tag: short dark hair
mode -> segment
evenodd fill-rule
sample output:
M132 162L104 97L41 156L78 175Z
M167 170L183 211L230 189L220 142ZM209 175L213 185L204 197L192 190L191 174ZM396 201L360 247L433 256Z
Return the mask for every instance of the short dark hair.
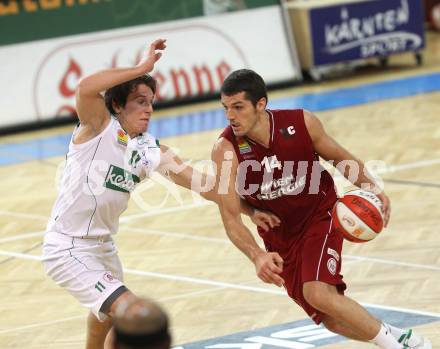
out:
M130 80L118 85L112 87L106 90L104 96L105 104L107 108L112 115L117 115L113 107L113 102L119 106L124 107L127 101L127 98L130 93L135 90L138 85L143 84L151 88L154 95L156 92L156 81L151 75L145 74L134 79Z
M263 96L268 102L267 92L267 88L265 83L261 76L252 70L248 69L241 69L235 71L228 75L223 84L221 88L221 93L228 96L234 95L241 92L245 92L245 98L251 101L255 107L257 103Z

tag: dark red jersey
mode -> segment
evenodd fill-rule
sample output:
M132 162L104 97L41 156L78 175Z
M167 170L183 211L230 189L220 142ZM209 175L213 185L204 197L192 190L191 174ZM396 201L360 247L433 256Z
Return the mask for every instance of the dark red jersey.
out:
M261 209L270 211L277 215L282 221L281 226L267 233L259 229L260 234L270 250L288 249L290 244L284 244L288 241L296 240L307 228L318 208L332 207L336 200L336 196L333 179L327 171L321 166L305 124L303 109L296 110L267 110L270 123L270 142L268 148L245 137L236 137L230 126L226 127L221 135L233 144L239 163L237 178L237 189L240 195L253 206Z

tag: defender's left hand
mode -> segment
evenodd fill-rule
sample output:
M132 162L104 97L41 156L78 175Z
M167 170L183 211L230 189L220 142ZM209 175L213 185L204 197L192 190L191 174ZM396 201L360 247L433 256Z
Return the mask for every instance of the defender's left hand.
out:
M254 211L251 217L250 217L253 223L259 227L261 227L264 231L268 231L270 228L274 228L280 225L281 222L279 218L275 215L270 212L266 211L262 211L257 209L254 209Z

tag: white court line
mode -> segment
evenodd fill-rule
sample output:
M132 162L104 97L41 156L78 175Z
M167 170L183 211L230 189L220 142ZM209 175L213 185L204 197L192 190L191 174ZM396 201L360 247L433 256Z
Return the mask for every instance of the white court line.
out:
M40 215L23 213L18 212L14 212L10 211L0 210L0 215L10 216L12 217L21 218L25 218L42 221L47 222L48 218L48 217Z
M188 210L209 205L213 205L213 203L209 201L204 201L204 202L174 207L167 208L158 210L131 215L121 217L119 221L122 223L128 222L139 218L155 216L168 213L171 213ZM45 230L40 232L24 233L22 234L0 239L0 243L14 241L29 238L40 235L44 235ZM30 215L21 213L17 213L5 211L0 211L0 216L1 214L8 215L18 217L22 217L31 219L48 221L50 219L47 217L34 215ZM178 237L180 234L180 237L189 239L191 236L179 233L175 233L177 235L173 235L174 233L166 233L163 235ZM193 240L210 240L214 242L215 238L210 238L194 237ZM138 228L126 228L120 230L130 230L134 231ZM151 234L155 234L157 232L153 230L148 230Z
M19 327L12 328L4 330L0 330L0 334L15 332L35 328L47 326L79 319L88 317L85 315L77 315L79 316L74 316L50 321L32 324ZM379 309L397 311L404 311L408 313L412 313L422 315L436 317L440 318L440 314L422 311L417 311L410 309L377 305L378 304L362 303L362 305ZM222 288L216 287L217 288L200 291L194 292L190 292L185 294L173 296L166 297L158 299L159 302L164 302L173 300L178 299L187 298L197 294L206 293L218 290Z
M343 257L360 261L376 262L374 263L393 265L412 268L429 270L440 271L440 267L438 266L403 262L384 259L367 257L361 256L347 255L343 254ZM22 253L0 250L0 255L26 259L41 260L40 256L31 255ZM184 238L188 239L199 240L199 237L192 237L189 235L185 235ZM223 239L226 244L230 241L226 239ZM222 240L220 238L214 241L218 242ZM207 238L203 240L213 242ZM173 235L173 237L182 237L177 235ZM345 264L350 264L349 262Z
M128 268L124 268L124 273L134 275L138 275L157 278L176 281L180 281L206 285L244 290L274 294L285 294L285 292L276 290L257 287L247 286L236 284L222 282L190 277L167 274L162 273L150 272ZM0 255L13 257L31 260L40 261L42 260L42 257L23 253L12 252L0 250Z
M162 273L150 272L127 268L124 268L124 272L128 274L145 276L176 281L180 281L214 286L225 288L230 288L235 289L246 290L255 292L275 294L280 295L285 295L285 292L277 290L265 288L248 286L236 284L222 282L190 277L167 274ZM28 254L4 251L0 251L0 255L8 256L25 259L41 261L43 257ZM427 267L422 265L404 263L404 266L419 267ZM359 257L356 256L348 256L349 258L353 258L358 259ZM370 260L365 257L360 257L360 258L368 260ZM372 260L376 262L378 260L374 259ZM440 268L436 268L435 270L440 270Z
M8 329L4 330L0 330L0 334L2 334L19 331L34 328L39 327L61 323L78 319L83 318L84 318L88 315L76 315L78 316L74 316L55 320L44 322L27 325Z
M416 268L421 269L426 269L431 270L440 271L440 267L432 265L427 265L411 263L402 262L396 261L392 261L384 259L374 258L359 256L347 255L343 255L343 257L346 257L362 261L362 260L366 261L379 263L382 264L387 264L400 266Z
M285 296L287 292L272 289L235 284L190 277L143 271L129 268L124 268L124 272L128 274L137 275L184 282L215 286L227 289L235 289L255 292L260 293L266 293ZM410 313L438 317L440 320L440 313L429 312L410 309L365 303L361 302L360 304L367 306L375 307L386 310L404 311ZM19 253L0 251L0 256L5 252L10 255L20 258L35 260L41 260L41 257Z
M210 205L214 205L214 203L210 201L204 200L206 201L198 202L186 205L172 207L155 210L150 211L121 217L119 221L122 223L128 222L136 219L141 218L160 215L163 214L178 212Z
M384 259L350 255L343 254L343 258L353 259L353 261L348 261L344 262L344 265L351 264L360 261L364 261L375 262L381 264L385 264L401 266L414 268L419 269L426 269L431 270L440 271L440 267L433 265L426 265L420 264L395 261ZM201 237L188 234L184 233L176 233L164 232L162 235L161 231L137 228L124 228L128 231L139 232L144 232L147 234L161 235L164 236L180 238L194 240L206 241L218 243L231 244L230 240L226 239L216 238Z
M0 243L15 241L25 239L31 238L37 236L43 236L45 232L46 231L41 231L37 232L34 232L26 233L9 237L4 238L0 238Z
M430 312L426 311L416 310L398 307L379 305L370 303L360 302L358 302L362 305L366 307L371 307L379 309L394 311L411 313L414 314L422 315L440 318L440 313Z
M19 258L29 260L42 261L42 256L38 256L29 254L14 252L0 250L0 256L5 256Z
M23 330L57 324L87 317L87 315L76 315L78 316L73 316L59 319L50 321L37 323L3 330L0 330L0 334L10 333L13 332L17 332ZM217 287L204 290L186 293L178 295L159 298L158 301L161 302L169 301L177 299L188 298L197 295L217 291L223 289L220 287Z
M148 212L144 212L136 214L130 215L122 216L119 221L121 223L129 222L136 219L141 218L155 216L163 214L178 212L206 206L210 205L214 205L214 203L205 199L204 201L185 205L166 208L153 210ZM47 222L49 219L49 217L38 215L22 213L0 210L0 215L5 215L14 217L19 218L25 218Z
M407 163L405 164L395 165L391 165L386 168L381 170L379 169L375 172L380 173L396 172L404 170L431 166L440 164L440 159L432 159L430 160L425 160Z
M208 237L199 236L193 235L190 233L176 233L150 229L134 228L129 227L125 228L121 228L120 230L131 232L137 232L142 233L146 235L156 235L170 237L186 239L194 240L199 241L207 241L215 243L228 244L233 244L228 239Z
M287 293L284 291L280 291L272 289L266 288L248 286L223 282L197 278L167 274L162 273L150 272L133 269L124 268L124 272L128 274L159 278L168 280L188 282L198 284L216 286L226 288L244 290L262 293L265 293L281 295L285 295Z
M225 244L231 244L230 240L226 239L195 236L188 233L181 233L163 232L158 230L135 228L124 228L120 230L132 232L139 232L148 235L156 235L177 238L187 239L197 241L202 241ZM421 269L440 271L440 267L429 265L402 262L383 259L360 256L347 255L343 255L343 257L353 259L353 261L345 261L343 265L347 265L362 261L376 262L382 264L396 265ZM22 234L15 236L0 239L0 244L2 243L20 240L30 238L37 236L43 236L45 232L41 231L39 232L35 232ZM4 251L0 251L0 255L7 255L13 257L28 259L32 259L34 257L27 257L28 255L23 256L18 253Z

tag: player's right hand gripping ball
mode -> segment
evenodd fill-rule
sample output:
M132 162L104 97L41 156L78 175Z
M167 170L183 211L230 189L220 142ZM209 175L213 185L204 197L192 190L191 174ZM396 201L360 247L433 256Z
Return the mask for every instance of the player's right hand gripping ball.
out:
M375 238L383 230L384 219L382 211L382 202L377 196L370 192L362 190L356 190L346 193L344 197L339 199L336 203L332 212L333 224L336 230L343 235L344 239L354 242L361 243L369 241Z

